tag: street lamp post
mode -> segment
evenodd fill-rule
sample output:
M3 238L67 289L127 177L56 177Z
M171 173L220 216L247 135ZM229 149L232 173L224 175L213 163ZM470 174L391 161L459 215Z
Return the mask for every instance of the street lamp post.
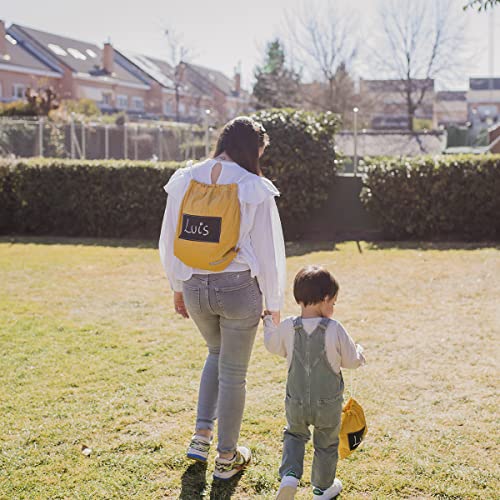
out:
M358 106L353 108L354 118L353 124L354 132L354 151L353 168L353 172L354 176L357 176L358 157L357 152L357 115L359 110Z

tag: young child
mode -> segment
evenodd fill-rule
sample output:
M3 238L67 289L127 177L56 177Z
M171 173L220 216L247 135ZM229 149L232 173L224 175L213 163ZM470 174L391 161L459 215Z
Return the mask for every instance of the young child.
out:
M301 316L291 317L276 325L268 311L264 311L264 340L266 348L272 353L286 357L288 366L285 404L287 424L284 433L282 463L278 473L282 479L276 499L285 500L294 498L303 470L305 446L311 435L309 426L313 426L313 436L314 452L311 481L313 488L313 498L325 500L335 498L342 489L341 481L335 477L336 473L344 385L341 368L357 368L365 363L362 347L356 344L338 321L331 319L339 289L337 281L324 267L314 265L302 268L294 279L294 298L301 308Z

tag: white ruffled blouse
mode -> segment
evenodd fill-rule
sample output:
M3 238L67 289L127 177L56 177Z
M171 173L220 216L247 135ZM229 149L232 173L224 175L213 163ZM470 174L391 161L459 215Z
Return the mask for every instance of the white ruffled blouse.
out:
M168 195L159 243L160 258L173 291L182 291L182 282L190 279L193 274L208 274L212 271L193 268L186 265L173 254L173 246L181 202L191 179L210 184L212 167L218 162L223 166L216 184L237 183L241 210L239 246L238 254L224 272L234 272L250 270L252 276L256 277L265 299L266 309L273 311L281 310L283 304L286 275L285 247L280 219L274 197L279 196L279 192L272 182L265 178L250 173L235 163L210 159L194 165L190 164L174 173L164 188Z

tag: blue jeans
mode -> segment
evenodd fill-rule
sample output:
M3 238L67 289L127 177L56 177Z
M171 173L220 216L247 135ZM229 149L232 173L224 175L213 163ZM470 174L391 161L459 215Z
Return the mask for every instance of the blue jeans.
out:
M203 369L200 383L197 413L196 430L213 429L215 419L218 418L218 443L217 450L221 453L231 452L236 450L244 408L246 389L246 375L253 345L262 310L262 296L256 279L251 277L249 270L239 272L215 273L206 275L196 274L183 283L184 301L189 313L205 340L208 348L208 354Z

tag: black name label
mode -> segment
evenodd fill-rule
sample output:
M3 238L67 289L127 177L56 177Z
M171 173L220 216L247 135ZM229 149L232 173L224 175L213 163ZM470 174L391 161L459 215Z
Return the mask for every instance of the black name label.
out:
M198 216L186 214L183 214L182 221L182 226L179 238L185 240L205 242L216 243L220 242L221 228L221 224L222 220L221 217L214 217Z
M356 449L360 444L363 438L364 430L365 432L365 427L362 428L362 429L356 432L348 433L348 436L349 448L351 451Z

